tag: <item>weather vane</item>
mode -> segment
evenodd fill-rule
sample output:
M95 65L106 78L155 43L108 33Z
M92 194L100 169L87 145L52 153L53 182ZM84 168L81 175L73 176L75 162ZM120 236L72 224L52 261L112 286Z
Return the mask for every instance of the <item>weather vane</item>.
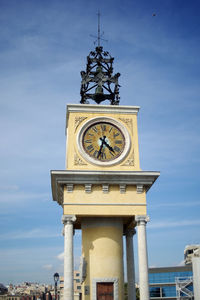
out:
M104 31L101 35L100 30L100 12L98 12L98 35L96 36L90 35L96 39L94 43L98 45L95 49L95 51L91 51L89 55L87 56L87 60L86 71L81 71L81 78L82 76L80 95L81 93L81 99L80 103L85 104L89 104L88 99L92 99L99 105L102 101L109 100L111 105L118 105L120 100L118 79L120 75L120 73L113 74L113 64L114 58L110 55L108 51L103 51L103 47L99 44L101 40L107 41L102 38Z
M94 41L94 46L97 42L98 46L99 48L100 46L100 42L101 40L107 42L109 41L107 40L102 38L102 37L104 34L104 33L103 31L101 35L100 32L100 15L101 17L99 10L97 15L98 17L98 32L97 36L93 35L89 35L97 40Z

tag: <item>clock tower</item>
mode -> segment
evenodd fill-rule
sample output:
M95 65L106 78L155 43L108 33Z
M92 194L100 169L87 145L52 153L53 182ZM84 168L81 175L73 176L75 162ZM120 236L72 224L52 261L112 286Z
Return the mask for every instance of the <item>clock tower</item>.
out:
M128 288L129 300L135 300L135 281L133 235L137 232L138 238L138 252L140 300L149 300L148 279L148 266L146 236L146 224L148 220L146 206L146 194L159 175L159 172L144 171L140 170L137 125L138 106L119 106L119 87L118 80L120 73L113 75L113 59L107 51L103 51L103 47L99 46L87 56L87 70L81 72L81 99L80 104L67 104L66 125L66 169L61 171L51 171L52 188L53 200L57 201L63 208L64 238L65 242L64 257L64 300L73 300L73 235L77 229L82 229L82 254L80 267L82 286L82 300L124 300L124 273L123 252L126 251ZM126 246L123 250L123 236L126 236ZM101 105L104 100L110 101L110 105ZM89 104L88 99L94 100L97 104Z

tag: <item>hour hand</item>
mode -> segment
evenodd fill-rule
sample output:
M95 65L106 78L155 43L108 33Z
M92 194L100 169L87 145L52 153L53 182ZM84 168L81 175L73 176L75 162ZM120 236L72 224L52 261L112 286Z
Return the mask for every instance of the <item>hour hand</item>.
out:
M99 150L97 156L98 159L100 155L101 155L103 146L104 145L106 136L102 137L104 138L100 138L101 142L102 142Z
M103 146L103 143L102 143L98 152L97 157L98 159L101 154Z

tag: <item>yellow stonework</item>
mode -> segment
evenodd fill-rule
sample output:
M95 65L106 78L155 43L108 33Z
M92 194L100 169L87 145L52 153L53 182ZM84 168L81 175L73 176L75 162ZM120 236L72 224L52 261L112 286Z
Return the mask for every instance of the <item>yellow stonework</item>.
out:
M124 283L123 272L123 231L122 220L118 219L112 220L106 224L108 219L105 219L100 222L97 217L97 219L89 221L87 220L83 221L82 232L82 255L87 263L88 268L86 269L88 270L86 279L83 284L82 290L83 292L82 299L87 300L96 299L96 282L114 281L114 286L117 285L118 295L118 300L123 300L123 287ZM85 295L84 290L88 285L90 287L90 291L89 295Z
M119 113L115 113L115 111L109 113L101 112L101 106L98 106L99 109L95 113L91 112L82 111L84 112L77 111L73 112L69 112L67 116L67 125L66 132L67 136L66 153L66 170L108 170L113 171L118 170L127 171L131 170L133 171L140 170L139 161L138 135L137 122L137 114ZM77 142L77 136L82 126L87 122L93 118L103 116L113 118L120 123L127 129L130 136L131 142L131 146L128 154L123 161L116 165L108 166L98 166L87 161L81 154L78 147Z
M65 186L64 193L64 203L63 201L64 214L76 215L85 216L127 216L142 215L146 214L146 193L137 193L136 186L127 186L125 194L120 194L120 190L118 185L110 185L108 193L103 193L101 185L93 185L91 193L86 193L84 185L75 185L73 191L74 192L67 192L67 188Z

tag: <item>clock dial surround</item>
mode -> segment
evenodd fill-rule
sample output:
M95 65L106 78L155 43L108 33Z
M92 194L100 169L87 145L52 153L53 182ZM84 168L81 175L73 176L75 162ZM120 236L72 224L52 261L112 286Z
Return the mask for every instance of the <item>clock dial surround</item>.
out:
M107 166L112 165L118 163L125 158L130 148L130 139L129 134L126 128L119 122L114 119L106 117L96 118L90 120L83 125L79 132L77 141L80 153L86 160L94 164L98 165Z

